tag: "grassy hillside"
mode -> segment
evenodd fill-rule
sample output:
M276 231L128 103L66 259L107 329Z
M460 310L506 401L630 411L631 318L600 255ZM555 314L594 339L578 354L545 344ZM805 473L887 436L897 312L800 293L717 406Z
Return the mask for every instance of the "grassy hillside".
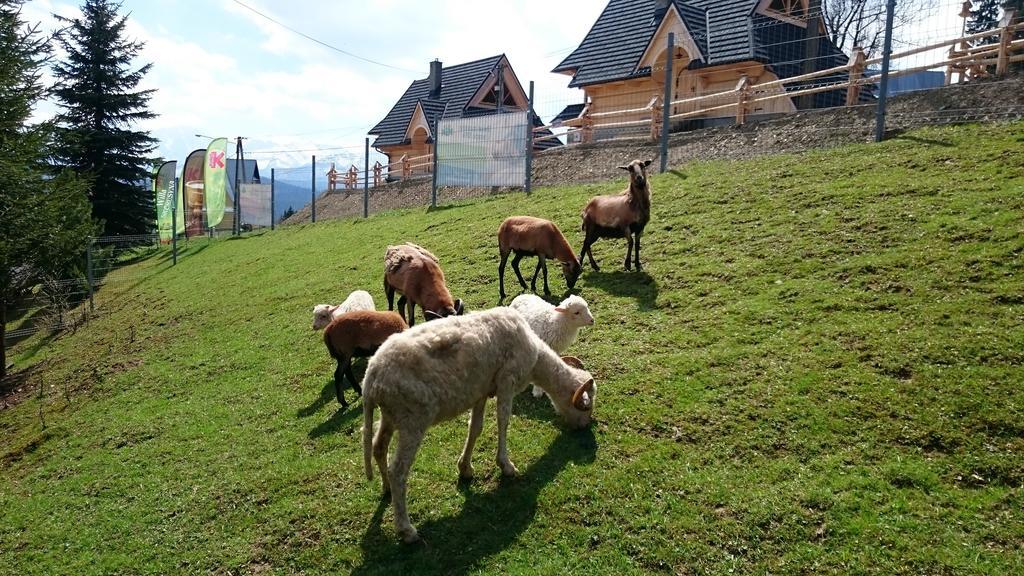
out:
M459 486L455 464L466 432L462 418L431 430L410 475L410 514L427 544L410 547L399 544L377 481L367 483L361 469L360 406L338 413L330 382L333 366L309 321L312 304L341 300L351 289L368 288L382 306L381 265L385 245L411 239L440 255L453 292L475 310L497 303L495 228L506 215L525 213L554 218L578 250L580 209L590 195L620 190L624 181L503 196L433 211L416 210L286 229L194 249L173 268L163 254L120 271L135 282L114 284L96 295L101 317L37 350L24 343L18 365L44 364L25 386L44 384L44 392L0 413L0 572L10 574L175 573L479 573L502 574L739 573L1024 574L1024 162L1024 123L1010 125L920 130L885 143L746 162L695 164L653 178L653 219L644 238L645 273L621 272L624 242L601 241L594 247L603 272L587 271L577 286L598 319L574 347L598 379L597 424L586 432L564 430L550 405L524 394L516 400L509 450L522 475L504 480L493 463L496 442L493 404L477 449L477 480Z

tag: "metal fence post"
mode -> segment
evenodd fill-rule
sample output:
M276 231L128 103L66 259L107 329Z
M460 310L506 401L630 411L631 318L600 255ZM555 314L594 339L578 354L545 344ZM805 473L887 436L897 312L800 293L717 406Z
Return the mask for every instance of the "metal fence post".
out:
M533 129L534 119L534 81L529 81L529 95L527 115L527 123L525 182L525 190L527 194L532 193L532 160L534 144L534 133Z
M434 129L434 139L432 161L432 189L431 206L436 208L437 202L437 181L439 140L440 130L439 126L440 116L439 114L435 116Z
M314 154L312 157L311 182L311 220L314 224L316 221L316 182L315 184L316 176L316 157Z
M364 164L364 184L363 207L363 217L368 219L368 187L369 165L368 161L369 153L369 137L365 137Z
M674 32L668 33L664 89L663 104L660 151L660 173L666 172L668 167L668 141L671 105L672 99L672 87L674 83L672 76L672 66L674 58Z
M94 238L90 238L87 247L87 252L86 256L87 260L87 275L88 293L90 309L90 313L94 311L94 282L93 259L93 250Z
M177 231L176 229L177 225L176 210L178 203L178 192L179 180L176 176L174 183L174 190L172 193L172 224L171 228L172 236L172 266L177 264Z
M888 0L884 41L882 67L880 85L880 92L876 114L876 122L875 141L880 143L884 138L887 97L890 63L892 51L892 39L894 15L896 0Z
M270 225L272 232L275 228L275 168L271 168L271 173L270 203Z

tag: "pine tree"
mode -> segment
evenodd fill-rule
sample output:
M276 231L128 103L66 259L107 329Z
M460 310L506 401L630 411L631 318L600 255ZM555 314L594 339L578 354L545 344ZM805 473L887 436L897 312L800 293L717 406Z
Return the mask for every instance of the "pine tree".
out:
M47 40L38 34L38 27L28 28L21 19L21 8L25 0L0 0L0 139L0 283L0 378L6 377L6 352L2 344L5 336L8 308L30 287L47 275L61 277L73 272L80 261L89 236L95 233L85 192L85 183L67 171L52 176L46 161L51 147L53 128L49 123L28 124L33 105L46 96L46 88L40 83L42 69L48 55Z
M970 11L970 15L966 24L966 32L968 35L992 29L998 27L1000 16L1002 0L982 0L975 5Z
M156 141L147 132L132 128L137 122L156 117L147 107L154 90L137 90L138 85L152 65L146 64L133 70L131 65L144 44L124 38L127 16L119 16L120 5L107 0L86 0L80 18L59 18L68 26L58 41L68 56L52 68L58 85L54 92L63 111L58 117L60 145L56 155L56 162L92 179L90 194L94 217L103 222L105 235L147 234L153 231L154 200L144 182L150 175L151 159L146 156L155 149Z

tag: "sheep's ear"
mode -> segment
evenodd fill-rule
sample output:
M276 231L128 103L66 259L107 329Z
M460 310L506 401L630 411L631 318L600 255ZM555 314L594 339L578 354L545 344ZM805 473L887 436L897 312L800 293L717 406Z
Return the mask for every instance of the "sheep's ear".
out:
M461 299L456 299L454 303L454 308L456 312L456 315L464 315L464 305Z
M592 399L594 388L594 379L589 379L586 383L580 386L574 393L572 399L572 403L575 408L580 411L590 411L592 408Z
M579 358L572 356L562 356L561 358L566 364L575 368L583 370L585 368L582 362Z
M653 161L649 159L645 161L644 164L645 167L649 167L652 163Z
M434 312L429 310L425 310L424 312L424 316L427 321L438 319L442 318L443 317Z
M565 308L561 307L555 307L553 310L560 313L566 313L569 311Z
M630 169L630 167L628 166L618 166L618 168L624 170L629 171Z

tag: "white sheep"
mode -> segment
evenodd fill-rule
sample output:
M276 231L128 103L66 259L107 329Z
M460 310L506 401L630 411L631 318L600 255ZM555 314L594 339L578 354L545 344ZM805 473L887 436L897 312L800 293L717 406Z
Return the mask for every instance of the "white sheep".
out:
M505 476L518 472L507 455L506 436L514 396L534 380L547 392L555 408L571 426L582 428L590 424L596 391L593 379L576 358L561 358L534 333L520 314L510 308L501 307L465 316L454 316L422 324L388 338L369 362L363 382L364 416L363 440L365 472L370 480L373 476L371 454L380 471L384 493L391 491L396 529L406 542L418 540L417 530L410 523L406 506L406 480L417 451L429 427L462 414L472 408L467 439L458 463L459 475L467 479L473 475L472 451L483 424L483 418L488 397L496 396L498 431L497 462ZM387 456L392 435L398 431L397 450L389 466ZM377 433L373 436L373 415L378 406L382 412Z
M319 304L313 307L313 319L312 330L318 330L322 329L326 326L334 319L347 312L360 310L361 311L375 311L375 305L371 295L367 291L361 290L355 290L341 304L334 306L326 304Z
M571 295L556 306L550 304L538 296L531 294L523 294L513 299L509 306L521 314L536 334L558 354L563 354L575 340L581 327L594 325L594 319L585 300L578 295ZM531 392L536 397L542 397L545 391L535 384Z

